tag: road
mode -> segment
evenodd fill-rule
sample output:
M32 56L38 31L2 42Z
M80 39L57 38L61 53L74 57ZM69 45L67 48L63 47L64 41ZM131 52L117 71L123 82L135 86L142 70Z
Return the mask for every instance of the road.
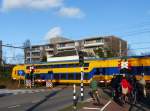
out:
M63 108L67 106L72 104L73 92L73 88L71 87L58 87L60 88L49 89L51 90L39 91L35 91L39 89L35 89L34 91L19 90L23 92L21 93L15 93L17 92L13 90L12 93L8 93L9 91L8 89L5 94L1 89L0 91L0 111L58 111L58 110ZM80 94L80 87L78 87L77 90L77 94ZM85 91L85 98L88 98L88 94L86 92L88 91ZM22 93L25 92L27 93Z
M58 87L51 89L30 89L12 90L5 90L0 89L0 111L56 111L72 104L73 100L72 101L73 95L73 90L72 86L60 86L62 87ZM110 100L111 100L111 102L105 109L105 111L150 111L150 96L148 93L148 97L145 99L141 101L137 101L137 103L135 104L126 104L122 106L116 102L110 99L111 92L111 90L107 88L103 88L99 90L101 90L103 94L102 99L103 104L99 107L96 105L91 101L88 102L85 106L85 107L94 108L101 108ZM85 87L85 100L91 97L87 94L89 92L89 88L87 87ZM79 96L80 92L80 87L77 87L77 93ZM88 111L85 109L80 109L80 111ZM95 110L89 110L92 111L97 111Z

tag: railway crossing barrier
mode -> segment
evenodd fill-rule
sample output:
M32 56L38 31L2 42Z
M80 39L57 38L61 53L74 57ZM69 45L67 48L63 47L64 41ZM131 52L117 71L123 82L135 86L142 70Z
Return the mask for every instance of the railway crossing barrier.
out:
M31 88L31 80L28 80L28 78L25 82L26 88L29 87Z
M53 86L53 85L52 81L48 81L47 79L46 83L46 87L52 88Z
M84 99L84 87L83 80L84 76L83 67L81 67L81 83L80 86L81 84L80 89L81 94L80 92L81 96L81 101L85 100Z

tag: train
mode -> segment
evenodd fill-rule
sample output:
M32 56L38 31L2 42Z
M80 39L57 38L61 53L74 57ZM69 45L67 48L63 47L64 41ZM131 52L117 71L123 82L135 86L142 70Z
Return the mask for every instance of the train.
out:
M30 67L33 66L34 66L34 71L33 76L35 80L35 82L44 82L47 80L49 80L54 83L68 83L80 83L81 81L81 72L83 72L83 83L85 83L89 84L92 79L93 78L97 80L101 83L110 83L111 80L114 74L115 75L125 73L129 75L135 75L138 81L140 78L142 73L143 75L144 73L144 77L146 81L146 82L150 82L150 56L131 56L129 57L124 57L126 58L121 57L109 58L102 58L96 59L98 58L86 59L84 60L84 64L81 68L78 58L77 60L72 59L74 60L60 61L56 61L44 63L34 64L27 64L17 65L13 68L11 76L13 80L20 80L18 79L24 80L30 77Z

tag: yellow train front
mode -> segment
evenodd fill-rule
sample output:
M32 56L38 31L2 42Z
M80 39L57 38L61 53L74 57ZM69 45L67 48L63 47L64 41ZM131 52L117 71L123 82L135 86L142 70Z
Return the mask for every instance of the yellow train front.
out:
M36 82L44 82L47 80L52 80L52 82L63 83L80 83L81 81L81 68L77 60L75 61L67 61L55 62L40 64L34 64L35 70L34 74L33 75ZM99 82L104 83L109 83L111 80L113 75L115 74L119 74L121 73L121 69L119 66L120 63L122 63L122 58L112 58L108 59L93 59L85 60L84 67L84 71L83 69L84 74L84 78L83 82L86 83L90 83L91 78L97 79ZM135 75L137 79L140 79L140 76L143 72L145 76L145 79L148 83L150 80L150 57L148 56L139 56L137 57L129 57L128 56L127 61L130 65L129 71L126 73L130 74ZM33 65L29 64L25 64L23 65L18 65L14 67L12 74L12 79L18 80L21 79L25 79L25 76L29 77L29 67Z

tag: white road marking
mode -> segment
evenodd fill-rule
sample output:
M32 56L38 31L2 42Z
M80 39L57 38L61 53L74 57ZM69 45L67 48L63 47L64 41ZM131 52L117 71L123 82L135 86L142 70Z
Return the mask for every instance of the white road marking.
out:
M88 98L90 99L85 100L85 102L90 102L94 99L92 98Z
M16 105L8 107L9 108L13 108L21 106L19 105L20 104Z
M110 100L99 110L102 111L113 101Z

